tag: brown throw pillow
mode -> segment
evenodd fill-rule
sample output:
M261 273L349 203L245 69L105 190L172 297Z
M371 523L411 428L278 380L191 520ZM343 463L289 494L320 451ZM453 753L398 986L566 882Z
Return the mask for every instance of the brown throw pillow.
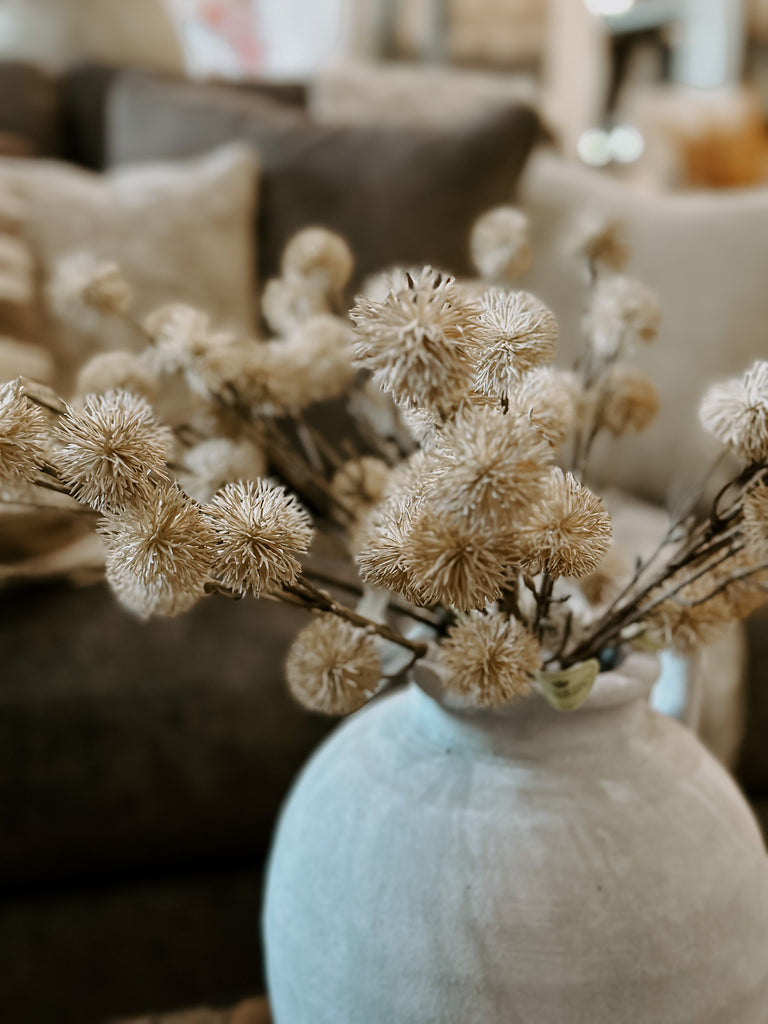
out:
M239 89L170 82L146 75L125 74L114 83L109 100L108 154L112 165L138 160L177 157L198 153L235 138L253 143L258 150L262 185L258 231L259 272L262 281L278 272L282 248L295 231L309 224L323 224L347 237L357 259L355 285L367 274L395 263L432 263L461 274L469 272L468 235L471 224L482 210L508 200L540 129L537 115L527 106L514 104L458 129L336 128L314 124L304 113Z

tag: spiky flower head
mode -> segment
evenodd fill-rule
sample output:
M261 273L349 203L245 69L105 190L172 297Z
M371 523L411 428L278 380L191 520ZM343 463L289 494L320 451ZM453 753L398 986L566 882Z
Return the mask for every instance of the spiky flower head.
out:
M393 496L374 507L366 518L356 539L356 561L361 579L370 585L387 589L403 595L417 604L418 596L412 584L405 558L406 543L419 502L411 496Z
M23 381L19 378L0 387L0 481L4 483L26 481L33 482L46 459L46 450L49 433L48 423L45 414L24 394Z
M626 229L622 222L590 211L580 219L574 230L570 246L576 255L586 259L592 265L598 264L612 271L621 271L629 260L630 251L626 239Z
M376 642L371 635L330 614L321 614L298 634L288 654L285 667L289 690L300 703L312 710L330 715L348 714L360 708L377 689L381 670Z
M696 594L701 588L688 588L677 596L667 599L655 607L645 620L651 635L657 637L665 646L673 647L682 653L688 655L723 636L726 627L735 617L727 599L722 593L697 603Z
M472 313L461 303L454 278L429 268L416 275L406 274L381 303L360 297L351 313L355 328L355 352L359 364L373 371L374 381L403 405L426 408L441 417L447 416L455 409L471 388L474 349L467 336Z
M523 375L534 367L549 363L553 358L558 335L557 320L549 309L529 292L519 291L506 293L495 289L485 294L481 300L473 336L478 346L473 386L482 394L506 400L519 384Z
M209 525L197 506L176 486L155 488L141 500L127 505L119 512L107 512L98 527L105 546L107 579L121 604L144 620L153 615L172 616L187 610L203 595L205 582L209 579L211 554L214 542Z
M324 292L313 282L297 276L274 278L268 281L261 295L261 310L269 328L278 336L287 336L300 328L303 323L315 316L330 312L330 304Z
M700 406L699 415L702 425L722 443L748 462L760 462L768 458L768 361L759 360L739 379L733 379L713 386L706 392Z
M655 339L659 331L661 316L657 297L649 288L634 278L617 274L610 274L599 278L593 291L584 326L594 352L602 358L611 359L634 350L639 343L647 344Z
M339 295L348 282L354 266L354 258L346 241L339 235L322 227L308 227L295 234L289 241L284 250L282 258L282 271L286 277L295 276L312 284L324 294Z
M294 496L286 492L285 488L261 480L226 484L206 509L217 542L212 565L213 575L226 587L238 593L252 593L257 596L266 588L294 583L302 570L298 556L308 550L313 534L310 517Z
M743 531L749 551L753 554L758 561L768 560L768 485L764 482L748 490L743 501Z
M617 365L610 368L599 387L595 411L595 426L599 429L605 429L617 437L631 430L639 432L644 430L655 420L659 407L659 399L657 390L653 382L647 374L631 365Z
M132 502L146 499L152 489L150 473L164 469L173 445L173 434L158 422L149 403L139 395L115 390L102 395L86 395L82 408L68 407L57 423L56 437L59 447L54 456L54 462L62 480L71 487L76 498L93 508L103 511L117 511Z
M138 356L126 351L102 352L92 357L80 370L77 378L76 389L79 394L102 394L112 390L122 390L141 395L151 400L157 393L158 380L148 366Z
M526 418L554 449L558 447L565 441L569 431L575 424L578 404L579 386L574 374L547 366L536 368L525 374L519 384L509 396L509 412Z
M556 467L552 470L540 502L532 508L524 533L525 563L530 573L544 572L554 576L572 576L581 577L594 572L610 546L612 535L611 520L600 500L570 474Z
M116 264L98 258L92 253L85 251L74 251L65 255L58 263L48 287L48 296L53 308L58 315L67 318L81 314L84 307L97 313L123 316L129 312L133 303L133 291Z
M433 468L432 478L427 482L427 493L438 509L454 517L478 517L483 524L503 529L508 528L515 517L538 499L549 477L549 469L553 456L552 447L526 417L503 413L493 408L468 406L441 432L430 461Z
M357 515L382 499L390 474L389 468L383 460L370 456L346 461L335 474L331 482L331 495L345 508Z
M528 220L522 212L511 206L501 206L489 210L478 218L472 229L470 237L470 248L472 260L482 278L494 284L500 284L512 281L528 269L532 260L532 251L529 239Z
M531 676L542 666L542 654L536 639L517 620L497 611L487 613L473 612L451 627L438 649L439 662L445 671L443 682L445 689L480 707L495 707L512 703L530 693Z
M185 468L188 472L184 474L182 481L185 490L198 501L208 503L225 484L241 480L256 480L263 475L266 469L266 459L262 449L246 438L232 439L224 437L214 437L199 443L186 451L183 458Z
M216 350L236 344L237 340L229 334L212 331L209 316L185 304L171 304L154 311L145 319L144 326L153 343L142 355L155 373L172 374L180 370L186 371L189 386L197 393L205 395L207 386L195 373L200 367L200 362Z
M274 343L275 367L273 371L273 386L278 377L285 382L282 391L286 407L291 409L304 408L312 403L338 397L350 386L355 374L352 334L348 320L327 313L310 318L285 341Z
M452 606L461 611L483 608L490 602L499 598L504 577L504 550L494 530L465 520L459 521L439 514L425 504L414 518L404 541L403 562L411 585L418 592L421 604Z

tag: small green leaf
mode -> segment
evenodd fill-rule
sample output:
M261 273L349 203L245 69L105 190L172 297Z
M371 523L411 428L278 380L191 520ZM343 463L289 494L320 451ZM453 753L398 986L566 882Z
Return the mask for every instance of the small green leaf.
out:
M587 698L600 671L600 665L597 659L593 658L559 671L540 671L536 676L543 694L550 705L558 711L571 711L581 706Z

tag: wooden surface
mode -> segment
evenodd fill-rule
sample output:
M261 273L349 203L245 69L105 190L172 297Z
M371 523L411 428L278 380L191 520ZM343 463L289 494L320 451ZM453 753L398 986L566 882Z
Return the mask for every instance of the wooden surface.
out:
M228 1010L213 1010L205 1008L176 1012L164 1015L156 1014L133 1019L129 1021L115 1022L115 1024L271 1024L271 1018L265 997L247 1000Z

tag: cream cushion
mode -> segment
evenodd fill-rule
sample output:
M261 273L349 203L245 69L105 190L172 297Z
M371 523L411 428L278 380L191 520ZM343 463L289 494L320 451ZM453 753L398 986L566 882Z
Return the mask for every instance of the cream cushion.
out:
M102 176L53 161L0 160L0 186L10 184L22 200L22 232L33 249L42 271L42 295L58 261L69 252L83 250L118 264L135 291L138 317L171 301L187 302L209 313L218 326L252 332L255 316L253 230L257 182L255 157L250 149L235 144L194 160L129 166ZM68 372L77 367L96 347L125 343L113 329L88 339L51 318L47 341Z
M655 424L643 434L597 444L592 467L594 477L663 504L672 489L697 480L720 450L699 425L697 413L700 396L712 381L741 374L756 358L768 358L768 188L733 191L654 195L637 192L601 173L570 164L549 150L542 150L529 161L520 184L519 205L529 215L534 256L533 267L519 283L541 297L557 314L561 329L559 362L570 366L578 350L585 295L582 269L568 250L569 225L587 210L623 219L633 252L628 271L658 292L663 324L657 341L638 353L636 363L650 373L659 389L662 408Z

